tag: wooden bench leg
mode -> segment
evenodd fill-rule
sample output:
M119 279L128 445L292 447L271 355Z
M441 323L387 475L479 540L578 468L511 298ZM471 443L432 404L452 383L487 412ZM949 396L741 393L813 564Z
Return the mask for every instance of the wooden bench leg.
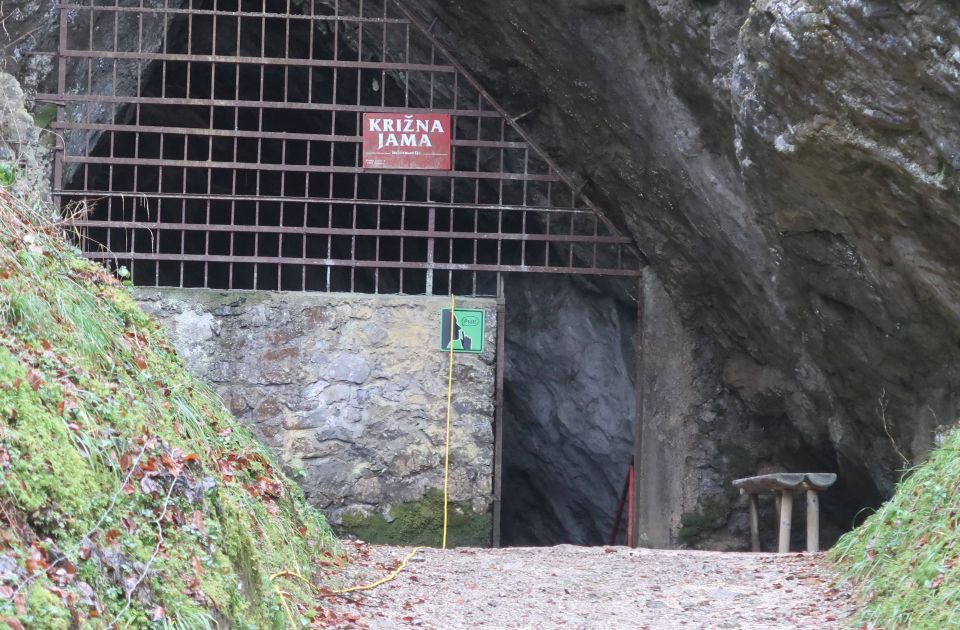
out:
M759 507L758 496L755 494L748 494L749 503L750 523L751 549L754 552L760 552L759 524Z
M818 493L813 490L807 490L806 494L807 544L807 551L812 553L819 551L819 506Z
M780 506L779 539L778 553L788 553L790 548L790 541L793 497L791 492L784 490L781 494Z

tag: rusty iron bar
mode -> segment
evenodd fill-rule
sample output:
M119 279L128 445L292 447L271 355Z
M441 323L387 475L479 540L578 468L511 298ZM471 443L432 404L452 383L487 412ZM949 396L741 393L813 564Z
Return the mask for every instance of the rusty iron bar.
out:
M171 167L207 169L248 169L262 171L317 173L362 174L371 173L361 166L330 166L295 164L232 162L222 162L205 160L135 158L113 157L94 157L64 156L63 164L88 164ZM433 171L423 170L418 173L424 176L460 178L513 180L522 182L535 181L551 182L560 180L556 175L543 175L485 172L455 171ZM400 170L382 169L375 172L379 175L409 175L410 171Z
M202 255L126 252L87 252L85 256L92 259L109 260L159 260L185 262L217 262L258 263L332 267L346 267L412 269L429 269L449 271L472 271L596 275L598 271L594 268L574 268L528 265L455 263L349 259L313 258L301 258L274 256L254 256ZM640 272L633 269L603 269L604 275L624 277L638 277Z
M628 238L620 236L608 236L582 237L574 235L557 235L530 233L525 234L502 232L497 233L377 228L351 228L269 225L236 225L220 224L172 223L152 221L118 221L77 220L70 223L71 227L86 228L110 228L210 232L264 233L320 235L405 237L410 238L441 238L517 241L536 241L566 243L605 244L617 244L628 245L632 243Z
M218 137L283 140L294 140L336 142L361 144L363 139L359 136L284 132L263 132L244 130L214 129L195 127L182 127L158 126L149 128L151 133L166 133L189 136ZM142 127L131 125L91 123L87 124L66 122L53 124L55 129L130 132L143 131ZM506 142L460 139L451 139L452 146L487 148L499 148L522 149L527 146L521 142Z
M456 210L480 210L494 212L541 212L557 215L571 214L593 216L593 211L583 208L568 208L553 206L498 204L494 206L481 203L459 203L453 202L382 199L360 199L308 197L298 196L212 194L194 193L171 193L136 191L96 191L97 198L132 198L141 200L154 199L171 199L208 201L249 201L254 199L295 204L346 205L387 206L403 208L448 208ZM83 198L93 196L79 190L62 190L63 195ZM625 242L633 242L627 237L618 236Z
M197 55L185 54L142 53L118 51L91 50L87 51L65 50L61 56L71 58L127 60L171 62L179 61L191 63L217 63L246 64L262 66L289 66L319 68L371 69L395 71L420 71L434 73L446 73L455 74L453 66L424 64L384 63L372 62L295 58L212 55L201 54Z
M128 97L105 95L63 94L37 94L37 100L59 104L82 103L149 105L188 105L225 107L262 108L281 110L365 113L431 113L457 115L463 117L498 118L499 114L493 111L437 107L428 109L412 107L363 105L319 102L292 102L239 99L184 98L174 97ZM162 127L146 126L141 129L152 131L161 129ZM78 124L76 128L86 128ZM88 59L97 59L92 56Z

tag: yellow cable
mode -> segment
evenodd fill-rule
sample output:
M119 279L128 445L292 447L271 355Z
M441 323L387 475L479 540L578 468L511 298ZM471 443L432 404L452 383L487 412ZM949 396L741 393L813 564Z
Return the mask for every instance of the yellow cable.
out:
M403 559L398 567L386 577L369 584L333 591L334 593L341 594L352 592L370 590L395 579L406 567L410 559L425 547L416 547Z
M274 583L273 587L278 597L283 605L285 611L292 628L296 628L297 626L292 614L284 597L285 593L278 588Z
M407 566L410 560L415 554L425 548L421 546L415 548L406 555L398 566L389 574L385 577L372 583L337 590L333 589L328 591L337 594L343 594L353 592L370 590L395 579ZM290 577L297 578L315 589L319 589L319 587L306 578L294 571L285 570L273 574L270 578L271 582L280 577ZM274 586L277 593L282 593Z
M446 550L447 542L448 514L448 492L451 422L452 392L453 377L454 351L455 309L455 297L451 292L449 359L446 423L445 455L444 468L442 548Z

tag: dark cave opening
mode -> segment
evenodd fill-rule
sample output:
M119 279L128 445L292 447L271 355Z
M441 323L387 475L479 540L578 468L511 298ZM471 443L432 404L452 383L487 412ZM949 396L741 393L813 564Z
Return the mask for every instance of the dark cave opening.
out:
M633 452L633 426L635 419L635 359L636 309L624 297L628 289L619 282L604 287L588 280L566 276L513 276L507 280L506 370L504 440L503 541L505 545L532 546L563 544L608 545L619 500ZM615 542L625 544L626 513Z

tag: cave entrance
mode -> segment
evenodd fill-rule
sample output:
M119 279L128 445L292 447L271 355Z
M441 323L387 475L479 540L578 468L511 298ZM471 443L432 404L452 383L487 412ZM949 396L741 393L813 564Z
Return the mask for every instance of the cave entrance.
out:
M65 209L86 201L93 210L74 220L85 256L127 270L137 286L421 295L497 296L503 308L503 274L552 274L638 278L644 260L634 246L542 151L431 34L432 28L395 0L118 0L110 5L71 3L60 4L61 35L58 54L58 141L54 178L55 194ZM371 170L362 165L362 122L364 113L447 114L451 116L451 170ZM494 521L499 518L503 392L503 319L499 330Z

